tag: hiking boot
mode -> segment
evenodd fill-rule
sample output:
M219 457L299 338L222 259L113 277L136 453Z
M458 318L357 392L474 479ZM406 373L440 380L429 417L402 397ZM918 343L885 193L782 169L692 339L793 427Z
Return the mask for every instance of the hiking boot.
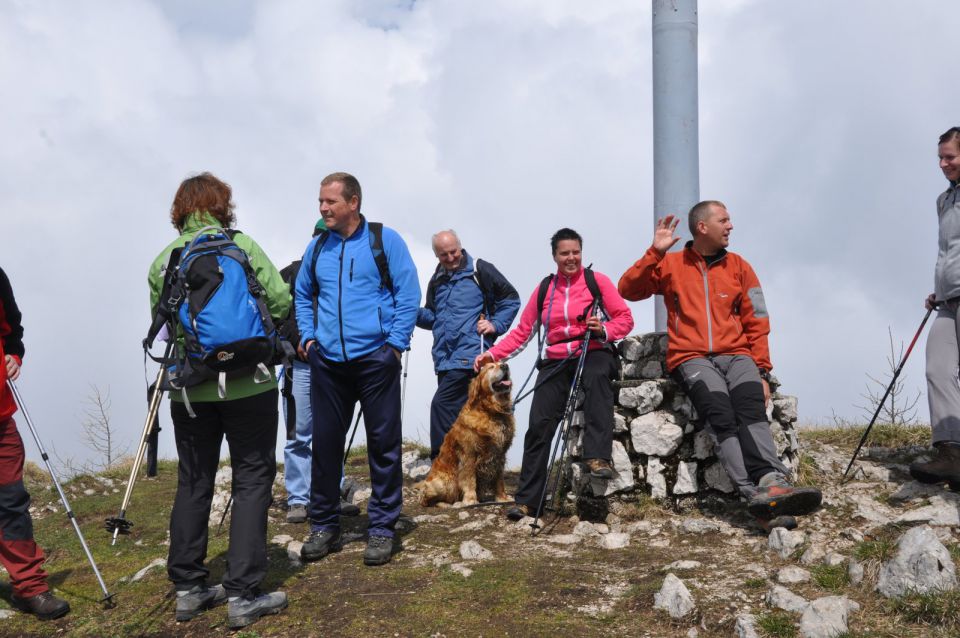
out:
M589 471L591 477L595 478L608 480L614 478L616 474L614 469L609 460L595 458L590 459L586 459L585 463Z
M798 526L796 518L794 516L786 515L782 515L769 519L755 518L755 522L761 530L768 534L775 528L782 527L788 530L793 530Z
M34 614L38 619L46 621L59 618L65 615L71 610L68 602L55 596L50 591L46 591L39 594L25 598L21 598L15 595L12 598L13 605L18 609L24 612Z
M535 509L530 506L521 504L516 504L508 509L506 515L509 520L514 521L519 521L528 516L532 516Z
M942 442L935 445L934 459L924 463L913 462L909 468L910 474L917 481L928 484L941 484L947 481L954 490L960 489L960 445L949 442Z
M331 552L338 551L341 549L341 542L340 531L320 530L312 530L309 535L301 550L301 559L306 562L319 560Z
M307 518L306 506L301 504L289 505L286 517L287 523L296 524L304 523Z
M342 516L346 516L350 517L359 516L360 512L360 508L356 505L350 502L345 500L340 500L340 513Z
M757 493L748 501L747 509L750 514L759 519L770 520L782 515L796 516L808 514L816 510L822 502L822 495L819 489L809 487L794 487L782 481L776 484L759 488Z
M263 616L277 613L286 608L288 603L286 592L272 592L266 594L262 594L250 599L238 598L230 600L228 606L228 625L230 629L238 629L250 625Z
M204 585L196 585L185 593L178 592L176 598L175 617L178 622L184 622L192 619L208 609L218 606L227 602L226 592L220 583L212 587L208 587Z
M399 551L399 546L393 537L378 535L374 535L369 537L367 545L363 555L363 561L366 566L376 566L385 564L390 562L392 555Z

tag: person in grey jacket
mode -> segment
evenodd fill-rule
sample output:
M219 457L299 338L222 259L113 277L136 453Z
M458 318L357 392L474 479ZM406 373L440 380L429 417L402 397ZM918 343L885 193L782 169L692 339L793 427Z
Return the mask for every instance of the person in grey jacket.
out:
M432 239L433 249L439 263L428 284L425 305L419 309L416 326L433 331L434 341L432 352L438 387L431 404L431 460L437 457L446 434L451 428L467 399L469 384L476 374L473 370L473 359L491 346L497 337L509 329L520 308L520 300L517 291L491 263L471 256L464 250L458 237L452 229L435 233Z
M914 479L926 483L949 483L951 489L960 490L960 385L957 380L960 367L960 323L956 320L960 301L960 127L952 127L939 138L939 166L950 184L948 189L938 197L937 206L939 222L938 255L935 268L935 292L928 296L925 303L927 309L936 308L937 312L927 341L926 358L926 370L932 439L935 450L934 458L927 462L916 462L910 465L910 472Z

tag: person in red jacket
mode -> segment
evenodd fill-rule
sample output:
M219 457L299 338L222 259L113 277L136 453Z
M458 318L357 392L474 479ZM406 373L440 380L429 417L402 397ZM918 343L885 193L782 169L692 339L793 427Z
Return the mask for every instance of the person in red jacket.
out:
M0 368L0 561L9 573L13 590L13 604L20 610L34 614L43 621L62 617L70 611L70 604L50 593L46 572L41 568L45 558L43 552L34 540L31 516L29 512L30 498L23 484L22 475L25 456L24 446L13 416L18 408L6 381L18 379L25 350L20 313L7 274L0 268L0 359L4 363Z
M717 456L737 489L748 502L748 510L765 530L776 526L795 527L793 516L810 513L820 505L822 495L816 488L795 488L788 483L788 471L778 457L765 413L770 394L768 380L772 365L768 349L769 319L760 282L747 260L727 250L733 225L725 205L717 201L703 201L691 208L688 221L693 240L687 243L682 251L667 252L681 239L673 233L680 219L671 215L659 219L652 244L641 259L622 275L617 289L628 300L642 300L654 294L662 295L668 312L668 340L667 367L686 391L714 443Z
M592 334L581 378L585 396L583 456L592 477L611 480L615 474L611 464L614 397L612 381L619 373L619 359L612 343L627 336L633 327L632 313L607 276L584 269L581 262L582 237L575 231L564 227L551 237L551 247L557 270L546 291L542 309L538 307L540 288L534 290L522 312L519 324L498 343L474 359L474 369L478 370L485 363L507 359L517 354L526 346L541 324L546 328L546 358L540 364L531 406L515 506L506 515L514 521L533 514L541 500L546 481L551 440L561 420L580 352L582 340L588 329ZM598 314L586 316L595 299L588 278L594 278L606 321Z

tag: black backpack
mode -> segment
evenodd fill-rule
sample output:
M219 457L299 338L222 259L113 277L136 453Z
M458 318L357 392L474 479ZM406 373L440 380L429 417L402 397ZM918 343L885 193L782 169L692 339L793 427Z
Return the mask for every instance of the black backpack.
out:
M589 266L584 268L584 276L586 284L593 298L594 302L597 302L599 310L605 315L607 315L603 305L602 296L593 271ZM546 298L550 285L556 276L554 273L545 277L540 283L537 296L538 320L542 315ZM588 305L577 318L582 321L586 318L586 314L590 309Z

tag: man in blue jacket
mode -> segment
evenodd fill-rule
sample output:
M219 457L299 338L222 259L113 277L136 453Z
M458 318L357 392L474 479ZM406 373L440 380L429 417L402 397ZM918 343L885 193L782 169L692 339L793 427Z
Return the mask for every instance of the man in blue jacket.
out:
M340 482L345 438L357 400L363 410L372 488L369 504L368 544L363 556L365 565L387 564L398 547L394 531L402 506L401 442L402 438L400 380L402 352L409 348L420 299L418 276L407 247L396 231L368 221L360 214L362 194L358 179L346 173L334 173L321 180L320 212L328 230L314 238L307 247L295 286L296 320L311 369L310 397L313 416L313 456L309 516L312 530L300 553L304 561L315 561L340 548Z
M473 359L492 345L496 338L508 330L520 308L520 300L517 291L493 265L481 259L474 260L463 248L454 230L444 230L432 237L433 249L439 264L427 287L425 307L418 309L417 327L433 330L434 342L432 353L439 385L431 404L431 459L436 458L446 434L451 428L467 399L469 384L474 376Z

